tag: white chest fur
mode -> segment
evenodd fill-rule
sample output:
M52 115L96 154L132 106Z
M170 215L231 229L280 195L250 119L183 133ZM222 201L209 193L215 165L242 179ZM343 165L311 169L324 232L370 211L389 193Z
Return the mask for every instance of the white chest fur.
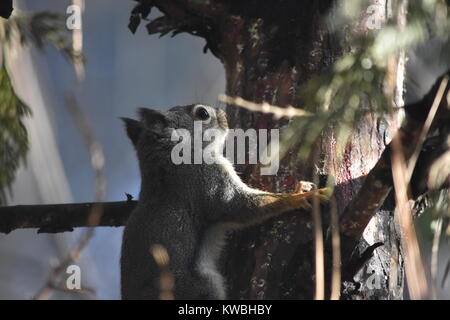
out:
M222 300L226 298L226 290L224 280L217 267L221 252L225 244L225 240L227 229L226 225L215 225L207 230L204 236L200 250L197 264L198 272L207 278L215 292L217 298Z

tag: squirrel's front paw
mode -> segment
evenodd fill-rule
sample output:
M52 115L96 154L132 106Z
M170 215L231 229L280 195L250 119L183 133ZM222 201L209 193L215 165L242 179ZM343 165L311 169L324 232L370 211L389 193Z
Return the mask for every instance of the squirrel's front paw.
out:
M297 208L310 209L312 206L313 199L316 198L318 199L320 203L324 203L328 201L330 198L332 190L329 188L320 188L322 189L318 189L306 192L294 193L293 195L293 199ZM297 192L297 187L296 190Z

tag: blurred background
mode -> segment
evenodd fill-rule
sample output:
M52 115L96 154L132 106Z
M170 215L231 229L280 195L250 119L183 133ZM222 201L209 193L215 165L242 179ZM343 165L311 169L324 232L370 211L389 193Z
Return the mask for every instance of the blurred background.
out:
M83 16L83 53L86 57L85 80L78 86L73 67L56 49L49 47L42 52L32 48L17 48L7 62L17 92L34 114L25 121L30 139L30 148L26 163L19 170L8 199L8 205L83 202L94 201L94 177L88 151L66 106L65 94L74 94L80 106L94 126L95 133L104 150L107 187L106 201L125 201L125 192L137 197L140 185L140 181L136 157L119 119L122 116L133 117L137 107L149 107L161 109L198 102L217 106L217 96L225 90L224 71L219 61L209 53L203 55L204 40L183 33L174 38L149 36L144 28L139 28L135 36L126 28L134 1L112 0L87 0ZM19 230L7 235L0 234L0 299L31 299L47 281L56 258L65 257L81 231L52 235L44 234L36 235L36 230ZM120 299L119 263L122 228L97 228L94 236L79 262L82 272L82 285L95 290L75 295L57 291L51 298ZM435 51L439 49L440 43L431 43L410 53L407 75L407 102L417 100L427 91L438 75L450 66L449 57L436 59ZM51 0L15 0L15 7L25 12L51 10L64 15L71 1ZM442 265L439 269L441 278L450 255L448 246L440 251ZM439 288L440 298L450 298L450 286ZM424 243L425 253L430 253L428 240L425 236Z
M86 1L83 16L83 52L86 58L84 82L78 87L73 67L55 48L47 47L43 53L32 48L18 48L8 65L18 94L31 109L33 114L26 122L30 140L30 150L27 156L27 165L20 168L8 204L28 204L89 202L95 200L94 177L87 148L75 125L66 105L65 95L70 92L75 95L81 108L94 126L96 137L102 145L106 160L104 169L107 181L106 201L126 200L125 191L137 198L140 186L140 180L136 157L119 117L135 117L137 107L149 107L161 109L198 102L214 105L218 96L225 88L224 71L218 60L210 54L201 54L205 40L182 34L174 38L149 37L141 27L134 36L127 27L131 10L136 3L132 1L114 0ZM80 232L55 235L37 234L35 230L19 230L7 235L0 234L0 299L30 299L44 285L50 273L53 257L64 257ZM97 228L95 235L80 261L82 272L82 285L95 289L97 295L85 294L85 298L110 299L119 299L119 263L122 228ZM49 0L14 1L15 7L26 12L35 12L49 10L64 14L71 1ZM51 298L72 298L68 293L58 293Z

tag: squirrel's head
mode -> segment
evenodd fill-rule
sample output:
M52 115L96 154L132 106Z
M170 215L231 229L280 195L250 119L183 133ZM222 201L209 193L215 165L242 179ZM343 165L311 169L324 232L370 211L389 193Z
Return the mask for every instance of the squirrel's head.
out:
M138 152L142 149L163 149L167 150L186 138L194 145L193 140L201 134L202 146L203 148L212 143L217 147L216 150L222 150L228 130L228 125L226 115L223 110L200 104L195 104L186 106L176 106L167 111L159 111L146 108L142 108L138 109L140 121L128 118L122 118L126 127L127 134ZM182 135L182 139L178 137Z

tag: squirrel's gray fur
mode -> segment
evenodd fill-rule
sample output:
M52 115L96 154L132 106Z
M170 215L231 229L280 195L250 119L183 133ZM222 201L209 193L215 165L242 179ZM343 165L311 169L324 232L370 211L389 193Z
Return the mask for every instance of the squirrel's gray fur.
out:
M142 178L139 200L127 223L124 231L121 260L121 290L123 299L160 299L160 286L159 282L161 271L150 252L152 245L160 245L166 249L169 257L168 267L175 280L173 291L175 299L226 299L226 285L217 265L225 239L226 231L232 228L238 228L259 223L288 209L273 205L268 209L261 206L262 200L277 195L250 188L244 184L236 174L230 162L222 156L222 151L228 127L224 111L201 105L190 105L182 107L175 107L166 112L161 112L148 109L140 109L140 121L124 118L127 132L136 150ZM217 144L214 164L185 164L175 165L171 160L171 150L177 142L171 140L172 130L177 129L186 129L193 135L194 121L199 120L198 113L199 108L206 109L209 118L202 122L203 130L214 128L219 130L220 134L213 143ZM200 116L205 117L204 111Z

